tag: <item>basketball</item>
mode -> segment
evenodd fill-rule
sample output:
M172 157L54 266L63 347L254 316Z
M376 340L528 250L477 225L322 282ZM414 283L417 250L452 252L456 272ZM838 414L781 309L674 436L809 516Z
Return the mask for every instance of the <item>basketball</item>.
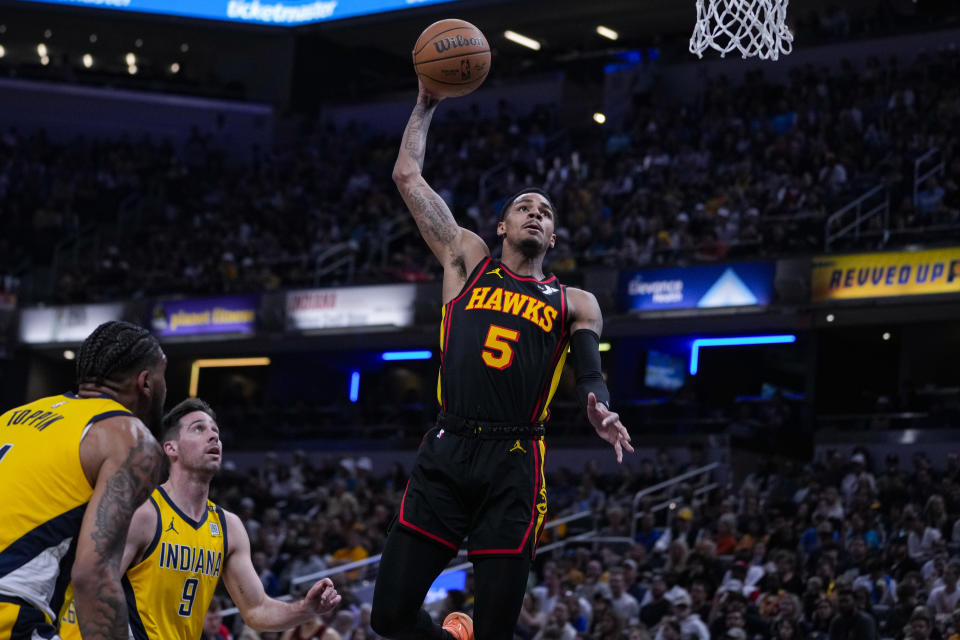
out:
M457 19L444 19L432 24L424 30L417 40L413 52L414 69L429 92L441 97L460 97L470 93L480 86L488 75L491 59L489 43L481 31L470 23Z

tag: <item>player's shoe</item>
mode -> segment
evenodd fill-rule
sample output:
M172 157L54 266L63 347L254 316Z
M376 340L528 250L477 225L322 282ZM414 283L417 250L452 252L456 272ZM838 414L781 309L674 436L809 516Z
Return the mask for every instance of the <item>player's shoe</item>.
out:
M452 635L457 640L474 640L473 625L473 621L468 615L458 612L454 612L445 617L442 628Z

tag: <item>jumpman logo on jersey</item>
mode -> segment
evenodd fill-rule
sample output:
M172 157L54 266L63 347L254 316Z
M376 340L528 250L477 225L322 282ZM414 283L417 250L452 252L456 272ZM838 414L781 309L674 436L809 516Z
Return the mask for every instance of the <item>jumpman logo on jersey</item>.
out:
M525 449L522 447L519 440L516 440L514 445L508 452L508 453L519 450L523 453L526 453Z
M501 279L503 279L503 276L501 272L501 268L499 267L491 271L485 273L485 275L492 275L490 274L496 275Z
M168 527L164 532L172 531L175 533L179 534L179 532L175 529L174 525L174 521L173 517L171 517L171 521Z

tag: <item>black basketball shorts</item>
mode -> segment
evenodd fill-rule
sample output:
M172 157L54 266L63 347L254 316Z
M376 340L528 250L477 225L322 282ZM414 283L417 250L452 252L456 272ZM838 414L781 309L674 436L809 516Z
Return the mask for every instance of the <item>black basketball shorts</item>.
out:
M544 468L545 447L542 438L511 439L484 439L452 433L435 426L424 437L400 505L397 524L454 551L467 539L468 556L473 559L489 556L534 555L546 519L547 503Z

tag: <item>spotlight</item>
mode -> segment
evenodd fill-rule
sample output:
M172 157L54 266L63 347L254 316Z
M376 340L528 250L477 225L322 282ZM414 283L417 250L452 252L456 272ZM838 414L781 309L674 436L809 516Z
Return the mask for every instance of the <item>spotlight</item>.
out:
M45 43L38 43L36 50L39 57L44 57L48 55L48 49Z
M617 40L619 36L618 32L614 30L602 25L598 25L596 28L596 33L603 37L607 38L611 40Z
M889 341L891 337L891 334L888 332L884 332L882 335L882 339L885 341Z
M44 32L44 37L45 39L49 39L51 38L53 34L51 30L50 29L46 29Z
M127 53L125 57L125 61L128 66L135 66L136 64L136 58L135 54L131 52L132 53Z
M136 75L138 71L138 67L134 64L130 64L127 69L130 76L131 75Z
M94 60L91 54L88 53L83 55L82 62L85 68L89 69L93 66Z
M180 46L180 51L184 53L188 52L189 50L189 44L187 43L182 43Z
M46 66L49 64L50 60L48 56L45 55L40 58L41 65Z
M69 360L74 360L75 358L75 352L72 350L64 350L63 355L64 359Z
M534 39L510 30L508 30L503 33L505 38L519 45L538 51L541 47L541 43Z
M0 58L3 58L5 55L5 49L1 44L0 46Z
M834 322L835 318L834 314L830 313L831 314L827 314L826 319L827 322L830 323Z
M143 42L142 38L137 38L134 43L136 48L142 48L143 44Z
M179 73L180 69L180 64L177 62L175 62L170 65L170 72L174 74L175 74Z
M97 34L91 34L89 37L89 42L91 43L95 43L98 41L98 37Z
M606 121L606 115L600 112L593 113L593 120L598 124L604 124Z

